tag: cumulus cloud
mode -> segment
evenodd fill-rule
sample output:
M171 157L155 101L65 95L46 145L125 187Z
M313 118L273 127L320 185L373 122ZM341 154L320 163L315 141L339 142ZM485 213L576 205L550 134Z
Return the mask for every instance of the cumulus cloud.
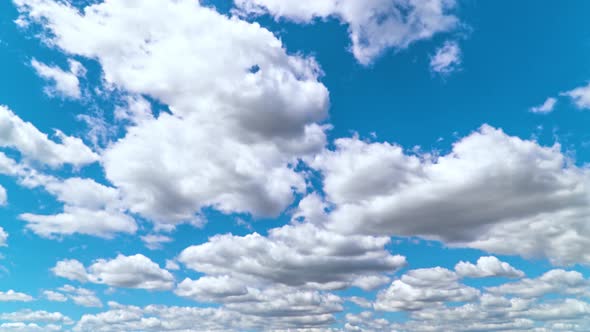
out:
M59 312L49 312L42 310L34 311L29 309L25 309L17 312L6 312L0 314L0 320L18 322L31 322L54 323L73 324L73 321L68 317Z
M110 260L100 259L97 260L87 268L80 262L76 260L67 260L59 261L52 270L55 275L68 279L83 282L89 282L117 287L130 288L137 288L151 290L164 290L171 289L174 285L174 278L171 273L166 270L161 268L155 263L148 258L140 254L130 256L119 255L115 258Z
M37 74L42 78L51 82L53 84L45 88L46 94L50 96L60 96L65 98L76 99L81 98L80 84L78 76L85 75L86 70L80 62L70 59L69 62L69 70L65 71L57 66L49 66L34 59L30 62Z
M537 113L544 114L551 113L554 109L556 105L558 100L556 98L550 97L551 98L547 98L543 104L538 106L533 107L529 110L533 113Z
M318 318L310 319L306 316L287 316L279 315L262 317L254 315L243 314L224 308L179 307L175 306L158 306L152 305L142 308L135 306L127 306L111 302L109 310L96 314L87 314L82 317L72 330L77 332L94 331L114 332L119 331L186 331L195 329L195 322L199 322L198 330L209 331L280 330L314 331L334 322L329 315L324 316L324 321L319 321Z
M125 137L110 146L104 153L103 164L108 179L120 189L130 209L161 224L174 224L180 222L203 223L198 215L202 207L212 207L225 213L240 212L261 216L276 216L292 203L294 191L303 191L306 185L303 175L293 170L299 157L320 150L325 144L325 128L317 124L326 117L329 102L327 89L318 81L321 71L313 59L287 53L282 44L272 33L256 24L224 16L194 1L186 0L171 2L163 0L138 3L134 1L108 1L87 7L81 12L66 4L49 0L15 0L24 21L41 24L49 33L46 42L68 53L97 59L102 66L106 83L136 94L148 95L168 105L171 112L134 122ZM139 10L143 13L134 23L127 19Z
M503 284L499 286L487 288L487 292L499 294L508 294L526 298L536 298L548 294L558 294L581 295L586 296L590 295L590 282L584 278L582 274L576 271L568 271L557 269L546 272L538 278L532 279L527 278L516 282Z
M449 302L463 302L476 300L480 294L479 290L459 283L459 277L455 272L439 267L432 268L412 270L403 275L400 279L394 281L388 289L379 292L374 306L377 310L390 311L410 311L422 309L430 306L434 306Z
M491 277L498 277L519 278L524 276L524 272L517 269L493 256L480 257L476 264L462 261L455 266L455 270L458 275L462 277L480 278Z
M29 302L33 300L33 297L27 294L19 292L17 292L13 290L10 290L6 291L0 291L0 302Z
M406 154L401 147L388 143L368 143L355 138L336 139L336 149L317 156L309 163L322 173L324 188L328 201L334 204L327 226L330 230L351 234L361 233L418 236L444 241L452 245L476 248L499 254L517 254L527 257L547 257L555 264L590 263L586 249L589 244L590 232L585 221L590 215L589 204L588 169L575 166L562 152L559 145L544 147L535 142L507 135L501 130L484 125L477 131L454 143L450 153L440 156Z
M40 236L51 238L58 236L77 234L91 235L106 238L111 238L118 233L135 233L137 226L135 220L125 213L125 207L121 201L119 191L114 188L103 185L91 179L83 178L70 178L63 180L50 176L43 175L31 170L25 170L21 176L21 183L26 186L31 187L41 186L51 194L55 196L58 201L64 203L63 212L52 215L42 215L31 213L24 213L18 216L27 223L27 227Z
M349 34L352 44L351 50L357 60L365 65L370 63L387 49L404 49L414 42L430 38L435 34L451 30L457 27L460 21L450 12L455 8L456 4L454 0L429 0L425 1L409 0L372 0L368 1L340 0L304 1L300 2L267 0L235 0L239 12L245 15L269 13L276 18L284 18L298 22L312 22L315 18L325 19L333 17L348 25Z
M97 297L93 291L84 288L71 286L72 285L66 285L57 289L61 292L49 291L45 291L44 294L48 300L56 302L64 302L68 300L68 299L72 300L75 304L86 307L102 307L102 301Z
M430 67L432 71L441 74L448 74L459 69L462 61L461 58L461 50L457 42L451 41L447 41L443 46L436 50L435 54L430 58Z
M347 236L327 231L309 222L292 224L270 230L267 237L255 233L244 236L224 235L216 235L204 244L188 247L179 254L178 261L194 270L212 275L230 275L240 278L251 278L265 280L291 286L304 286L325 289L337 289L355 285L369 290L388 281L382 274L394 272L406 264L405 257L391 254L383 247L391 241L388 237L362 236L353 235ZM301 217L322 215L323 211L312 211L300 211L296 216ZM301 202L304 207L317 201L317 196L311 196Z
M35 161L54 167L70 164L74 166L82 166L94 162L98 160L98 155L85 145L81 139L66 135L57 129L55 135L59 142L49 139L47 135L39 131L33 124L24 121L9 109L5 106L0 106L0 147L16 149L21 153L24 159Z
M588 85L579 87L569 91L561 93L562 96L566 96L570 98L579 109L590 109L590 82Z

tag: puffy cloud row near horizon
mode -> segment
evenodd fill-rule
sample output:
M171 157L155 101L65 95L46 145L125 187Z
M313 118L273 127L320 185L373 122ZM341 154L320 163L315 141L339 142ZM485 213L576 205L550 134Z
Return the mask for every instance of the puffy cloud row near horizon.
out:
M0 331L569 331L590 330L590 278L584 272L590 264L590 169L557 139L549 143L485 123L454 137L445 150L406 147L395 140L333 134L332 114L339 112L317 56L290 49L279 33L256 21L306 26L335 20L346 32L350 48L340 50L367 72L383 58L436 39L435 47L425 56L428 74L443 81L465 70L463 42L471 28L461 18L459 0L324 0L310 1L236 0L226 13L202 0L108 0L84 2L49 0L12 0L19 17L11 18L19 33L30 37L46 52L59 53L59 62L43 53L28 54L22 64L43 81L45 98L80 105L89 112L74 115L87 126L50 129L17 105L0 106L0 209L16 206L15 220L0 222L0 277L20 264L3 255L17 249L39 257L50 283L0 289L0 303L11 304L0 311ZM548 116L564 98L579 110L590 109L589 87L566 87L527 111ZM41 248L64 245L70 238L82 238L83 244L57 256L27 246L37 240ZM427 257L434 246L444 252L463 249L470 257ZM396 241L418 242L425 254L419 260ZM96 116L97 100L112 99L108 115ZM237 222L234 228L221 224L212 214ZM268 225L255 230L249 222ZM79 309L61 313L70 305Z

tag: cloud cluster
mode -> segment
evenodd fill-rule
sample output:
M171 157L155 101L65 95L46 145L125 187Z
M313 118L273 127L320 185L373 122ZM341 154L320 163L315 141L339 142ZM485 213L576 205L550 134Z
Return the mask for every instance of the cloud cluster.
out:
M87 268L80 262L76 260L63 260L58 262L52 270L55 275L71 280L82 282L89 282L99 284L103 284L116 287L145 289L150 290L166 290L171 289L174 285L174 278L172 274L166 270L161 268L155 263L148 258L140 254L130 256L119 255L115 258L110 260L100 259L97 260Z
M327 150L309 163L323 174L323 184L327 199L335 205L327 223L329 229L349 234L383 234L417 236L440 240L452 245L476 248L499 254L516 254L528 257L548 257L553 263L566 264L590 261L585 249L590 243L590 230L585 222L589 215L589 171L585 168L576 166L562 153L559 145L544 147L535 142L508 135L501 130L485 125L477 131L457 141L450 152L444 155L418 155L405 153L401 147L390 143L370 143L354 138L336 139L336 150Z
M238 12L244 15L269 13L276 18L284 18L298 22L311 22L315 19L335 18L348 26L349 33L352 44L351 51L359 62L366 65L370 63L378 56L389 48L402 49L417 41L430 38L438 33L449 31L458 26L459 20L451 12L456 6L456 2L452 0L371 0L367 1L343 0L299 1L255 0L235 0Z

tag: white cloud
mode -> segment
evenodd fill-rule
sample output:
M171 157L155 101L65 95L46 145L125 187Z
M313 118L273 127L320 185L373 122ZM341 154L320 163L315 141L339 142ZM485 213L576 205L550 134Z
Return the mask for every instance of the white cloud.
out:
M60 325L53 324L49 324L42 326L35 323L13 322L8 323L4 323L0 324L0 332L9 332L18 331L33 332L40 331L38 332L55 331L63 331Z
M550 97L551 98L547 98L543 104L538 106L533 107L529 110L533 113L547 114L553 111L558 101L556 98Z
M135 306L128 306L110 302L110 310L101 313L83 315L72 331L76 332L97 331L107 332L130 331L195 331L195 322L199 322L198 327L199 331L248 331L253 330L260 331L264 330L281 331L329 331L322 328L335 322L331 314L313 314L309 316L304 315L307 310L324 310L329 303L318 303L310 307L306 304L317 299L311 298L301 298L296 294L287 296L283 299L275 293L275 298L262 309L271 314L265 316L254 314L240 313L227 308L212 308L192 307L162 306L150 305L143 308ZM298 300L307 305L302 306L301 314L296 314L297 306L285 307L284 305ZM253 305L252 310L256 312L259 306ZM288 310L286 314L279 311L283 308Z
M43 293L47 300L54 302L66 302L68 299L64 294L57 292L49 290L45 290L47 291L43 291Z
M7 242L6 244L9 235L1 226L0 228L0 247L3 247L7 246Z
M17 292L13 290L9 290L5 292L4 291L0 291L0 302L29 302L33 300L33 297L27 294L19 292Z
M572 99L575 105L580 109L590 109L590 82L588 85L579 87L569 91L561 93L562 96L566 96Z
M175 261L171 260L166 260L165 264L165 268L168 270L179 270L180 268L180 266Z
M2 186L0 184L0 206L6 205L7 201L7 194L6 189ZM1 239L0 242L1 243L2 243Z
M34 59L30 62L37 74L42 78L49 81L53 84L45 88L46 95L53 96L57 95L65 98L76 99L81 98L80 83L78 77L84 75L86 71L82 64L74 60L69 59L69 70L65 71L56 66L49 66Z
M71 178L63 180L43 175L27 169L21 177L21 183L26 186L31 187L41 186L57 198L57 200L64 203L63 212L55 215L42 215L30 213L20 214L19 218L27 222L27 227L40 236L50 238L66 235L79 234L91 235L106 238L111 238L117 233L135 233L137 226L133 218L127 215L120 198L118 190L98 183L91 179L79 178Z
M348 25L349 34L352 42L352 52L358 61L363 64L368 64L389 48L398 49L406 48L413 42L430 38L435 34L451 30L458 26L458 19L449 12L456 7L455 0L377 0L361 1L351 0L291 1L269 0L236 0L235 3L241 13L248 14L260 14L267 12L276 18L285 18L298 22L311 22L317 18L325 19L331 16Z
M491 277L498 277L519 278L524 276L524 272L514 268L510 264L501 261L497 258L493 256L486 256L478 259L477 264L461 261L455 266L455 270L458 275L462 277L480 278Z
M374 305L377 310L390 311L417 310L432 306L438 305L448 302L463 302L476 300L481 293L476 289L459 283L459 277L455 272L439 267L434 268L411 270L402 276L399 280L395 280L388 289L379 292L377 299Z
M527 257L546 257L556 264L590 263L586 248L590 245L590 229L584 226L589 215L590 173L586 168L578 168L562 153L559 145L544 147L535 142L507 135L503 131L484 125L477 131L454 143L451 152L441 156L406 154L401 147L387 143L367 143L354 138L336 139L336 149L317 156L310 164L322 172L324 188L328 201L335 204L325 225L332 231L350 234L362 233L419 236L443 241L450 245L476 248L499 254L517 254Z
M100 259L96 260L87 268L77 260L67 260L59 261L52 270L56 275L65 278L82 282L89 282L108 285L113 287L134 288L153 290L166 290L171 289L174 285L174 278L170 272L161 268L155 263L148 258L140 254L130 256L119 255L115 258L110 260Z
M590 282L584 278L582 274L576 271L568 271L557 269L546 272L538 278L532 279L527 278L516 282L503 284L499 286L486 288L488 292L498 294L508 294L526 298L537 298L547 294L561 294L590 296Z
M131 93L147 95L169 106L172 114L162 113L158 118L144 117L129 128L127 135L105 150L103 163L107 178L120 189L130 210L162 224L174 224L180 222L203 223L198 215L202 207L212 207L225 213L242 212L260 216L276 216L292 203L294 191L303 191L306 186L304 176L293 169L299 157L320 150L325 144L325 129L316 123L326 118L329 101L327 88L317 80L322 73L314 59L287 54L280 40L259 25L224 16L191 0L170 1L160 0L138 3L134 1L108 1L85 8L83 15L76 9L62 3L48 0L16 0L16 4L23 15L20 20L39 23L50 32L47 42L68 53L97 59L103 67L105 83L124 89ZM139 10L143 13L134 23L127 19ZM257 73L249 70L258 65Z
M8 312L0 314L0 320L18 322L35 322L52 323L56 323L73 324L73 321L68 317L59 312L48 312L43 310L35 311L29 309L25 309L17 312Z
M141 236L141 240L143 241L145 245L148 249L153 250L161 249L163 248L163 244L172 242L174 240L171 237L159 234L147 234L149 235Z
M189 247L182 251L178 258L179 262L194 270L212 275L229 275L239 278L265 280L292 286L304 286L325 289L335 289L348 287L353 285L368 288L372 288L383 283L385 278L382 273L392 273L406 264L405 257L391 254L383 247L391 241L386 237L360 236L345 236L327 231L311 223L297 223L269 230L267 237L255 233L244 236L224 235L215 235L207 243ZM300 212L306 215L322 215L321 208L319 212L310 211ZM302 205L317 200L316 195L302 201Z
M67 136L60 131L56 130L55 135L59 142L57 143L50 139L43 133L30 123L24 121L6 107L0 105L0 147L17 149L22 154L24 159L28 160L37 161L53 167L60 166L64 164L71 164L78 167L94 162L98 160L98 156L91 150L78 138Z
M70 285L66 285L58 289L63 292L68 295L66 296L70 299L76 304L86 307L102 307L103 305L101 301L95 294L93 291L83 288L79 287L75 287Z
M443 46L436 50L435 54L430 58L430 66L431 70L437 73L444 74L448 74L459 69L462 61L461 58L461 50L457 42L451 41L447 41Z

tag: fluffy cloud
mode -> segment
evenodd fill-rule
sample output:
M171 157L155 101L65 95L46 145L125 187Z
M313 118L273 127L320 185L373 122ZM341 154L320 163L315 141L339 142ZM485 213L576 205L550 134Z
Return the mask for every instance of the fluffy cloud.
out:
M17 312L3 313L0 314L0 320L18 322L34 322L51 323L55 323L72 324L73 322L70 318L66 316L59 312L49 312L41 310L39 311L34 311L29 309L25 309Z
M533 113L547 114L553 111L556 105L558 100L556 98L550 97L551 98L547 98L543 104L538 106L533 107L529 110Z
M78 288L70 285L66 285L58 289L61 292L49 291L44 291L44 294L48 300L56 302L64 302L70 299L76 304L81 306L88 307L102 307L102 301L97 297L93 291L84 288L78 287Z
M343 0L299 1L301 2L269 0L236 0L235 3L241 13L248 14L260 14L267 12L277 18L285 18L298 22L310 22L317 18L325 19L333 17L348 25L349 34L352 42L352 51L357 60L363 64L369 64L387 48L402 49L407 47L413 42L429 38L438 33L448 31L458 26L458 19L449 12L456 6L455 0L371 0L367 1Z
M17 292L13 290L9 290L5 292L4 291L0 291L0 302L28 302L33 300L33 297L27 294L19 292Z
M59 142L59 144L49 139L47 135L39 131L33 124L24 121L6 107L0 105L0 147L11 148L18 150L22 155L24 159L35 161L54 167L60 166L64 164L71 164L74 166L81 166L94 162L98 160L98 156L91 150L78 138L68 136L60 131L56 130L55 135Z
M557 294L580 295L586 296L590 295L590 282L584 278L582 274L576 271L568 271L557 269L547 272L535 279L531 279L527 278L514 283L509 283L494 287L487 288L487 291L497 294L508 294L526 298L537 298L547 294Z
M393 325L395 331L428 331L432 332L455 331L493 331L497 330L522 331L584 331L588 329L587 318L590 307L588 303L577 299L561 299L544 301L530 300L525 300L517 298L509 299L488 294L484 294L477 303L470 303L458 306L448 307L434 307L411 313L411 319L406 323Z
M164 290L171 289L174 284L174 278L170 272L161 268L155 263L148 258L140 254L130 256L119 255L115 258L111 260L99 259L87 268L83 264L76 260L67 260L59 261L52 270L55 275L72 280L76 280L82 282L89 282L117 287L146 289L151 290Z
M49 33L46 42L67 52L99 60L106 83L134 93L148 95L170 106L171 113L163 113L157 118L149 117L136 120L124 138L112 145L105 151L103 163L107 178L120 189L130 209L162 224L184 222L201 223L198 214L203 207L213 207L223 212L242 212L260 216L276 216L293 201L293 192L306 189L303 175L294 171L298 157L321 149L325 143L324 128L316 124L327 116L328 90L317 80L321 72L313 59L288 55L280 42L272 33L256 24L226 17L194 1L186 0L172 2L161 0L146 2L109 0L86 8L81 12L63 3L49 0L15 0L25 22L40 23ZM128 18L138 11L143 13L134 20Z
M462 61L461 58L461 50L457 42L451 41L447 41L441 48L437 49L435 54L430 58L430 66L431 70L437 73L444 74L448 74L459 69Z
M77 233L107 238L111 238L117 233L135 233L137 226L135 220L126 214L117 189L97 183L92 179L72 178L61 180L51 176L46 176L27 169L21 177L21 183L26 186L31 187L41 186L59 201L64 203L63 212L55 215L42 215L30 213L21 214L19 218L27 222L27 227L38 235L49 238Z
M579 109L590 109L590 82L588 85L579 87L569 91L561 93L561 95L569 97Z
M391 241L386 237L362 236L346 236L327 231L309 222L292 224L270 230L267 237L255 233L244 236L218 235L211 238L207 243L189 247L182 251L178 258L179 262L194 270L212 275L231 275L239 278L260 279L292 286L304 286L325 289L337 289L354 285L368 289L378 286L388 281L382 274L394 272L406 264L405 258L388 252L383 247ZM318 205L317 196L310 196L302 201L303 208L295 216L305 218L323 216L320 203L320 211L316 211L307 205Z
M49 66L40 62L33 58L31 64L39 76L44 79L48 80L54 85L46 87L45 92L50 96L58 95L65 98L78 99L81 97L80 84L78 77L85 74L85 69L82 64L74 60L69 59L69 71L65 71L56 66Z
M134 306L126 306L111 302L109 310L95 315L88 314L83 316L73 329L75 332L96 331L110 332L121 331L232 331L257 330L272 330L307 331L320 331L312 329L323 326L327 323L314 320L309 320L304 316L296 316L292 317L280 315L263 317L238 313L229 309L219 308L180 307L156 306L152 305L142 308ZM198 327L195 326L195 322L199 322ZM333 320L328 320L329 325Z
M439 267L434 268L412 270L403 275L399 280L395 280L388 289L379 292L374 306L377 310L392 311L409 311L422 309L430 306L434 306L449 302L459 302L472 301L477 299L480 293L477 289L466 286L459 283L459 277L455 272Z
M477 264L473 264L469 262L460 262L455 266L455 270L458 275L462 277L480 278L489 277L500 277L519 278L524 276L524 272L514 268L509 264L500 260L493 256L486 256L478 259Z
M544 147L533 141L529 141L507 135L503 131L484 125L477 131L455 143L451 152L441 156L406 154L401 147L387 143L368 143L355 138L337 139L335 151L326 151L310 162L313 167L321 171L327 199L335 205L326 224L330 230L351 234L363 233L420 236L440 240L453 245L471 247L501 254L518 254L527 257L548 257L553 263L566 264L590 261L586 248L590 245L590 229L585 221L590 215L589 204L588 169L577 167L561 153L559 145Z

